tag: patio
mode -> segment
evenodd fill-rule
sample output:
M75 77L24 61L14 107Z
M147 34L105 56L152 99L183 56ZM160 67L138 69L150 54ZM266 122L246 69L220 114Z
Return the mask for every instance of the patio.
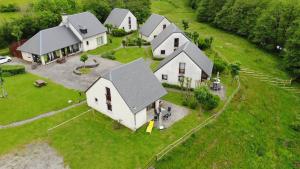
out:
M162 111L160 116L160 120L155 120L154 126L159 129L160 129L161 126L163 126L163 128L168 128L178 121L182 119L189 114L189 110L188 109L163 100L162 103ZM148 111L148 118L147 116L148 121L154 119L154 109L152 109ZM162 117L164 116L168 114L168 112L171 115L166 118ZM168 111L169 106L171 109L171 111L169 112Z

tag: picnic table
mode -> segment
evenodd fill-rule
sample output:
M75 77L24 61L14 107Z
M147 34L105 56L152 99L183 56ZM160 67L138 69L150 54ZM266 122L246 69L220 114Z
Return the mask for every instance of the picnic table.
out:
M39 87L46 86L47 84L48 83L43 80L37 80L34 82L34 86Z

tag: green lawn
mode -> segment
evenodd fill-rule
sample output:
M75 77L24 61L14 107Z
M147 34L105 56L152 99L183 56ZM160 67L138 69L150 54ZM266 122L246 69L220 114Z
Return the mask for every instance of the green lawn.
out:
M182 135L195 125L206 118L201 114L194 112L189 115L184 119L167 130L161 131L154 129L151 135L145 132L146 126L143 127L136 132L133 132L126 128L122 128L117 130L112 128L114 123L111 119L104 116L99 113L95 113L91 112L52 131L48 135L47 129L52 127L77 115L87 110L87 106L83 105L78 107L48 118L39 120L24 126L10 129L0 130L0 137L2 140L0 143L0 155L15 149L19 148L23 145L37 141L46 141L52 146L63 156L66 163L73 169L79 169L83 168L87 169L102 168L115 168L130 169L143 167L148 160L158 151L171 142Z
M300 112L300 98L279 88L265 83L253 78L241 75L242 90L238 94L225 112L213 123L198 132L190 139L185 143L178 147L166 157L156 164L156 168L165 169L190 168L265 168L296 168L300 160L300 145L299 132L297 132L290 127L295 121ZM214 36L213 48L219 55L230 62L237 61L241 62L243 66L270 75L286 79L290 77L283 71L282 71L278 61L278 57L259 49L254 45L242 38L216 29L206 24L196 22L196 17L195 12L186 6L185 0L176 1L176 4L166 0L152 1L152 10L156 13L163 14L180 26L182 18L190 22L189 31L196 31L200 33L200 36ZM230 80L226 76L222 78L230 87Z
M122 39L122 37L118 37L108 36L109 37L107 38L112 40L112 43L108 43L107 45L99 47L97 49L89 51L86 53L93 55L99 55L104 53L109 52L121 46L122 42L123 37Z
M69 105L68 100L78 101L79 97L79 93L76 91L64 88L64 87L51 82L47 80L48 84L47 87L37 88L32 84L39 79L44 79L28 73L24 74L5 78L5 87L8 93L8 97L4 99L0 99L0 125L7 124L9 123L26 119L33 117L37 115L51 111L60 109Z
M115 54L116 60L117 61L121 62L122 63L126 63L131 62L135 60L140 58L144 58L146 57L145 54L145 49L143 48L133 47L135 48L123 48L119 50L117 50Z

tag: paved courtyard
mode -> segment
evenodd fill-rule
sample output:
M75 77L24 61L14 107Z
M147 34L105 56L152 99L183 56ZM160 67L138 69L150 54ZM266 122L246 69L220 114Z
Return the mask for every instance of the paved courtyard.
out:
M107 71L122 64L120 62L114 61L102 58L98 56L92 56L90 55L86 65L93 64L95 59L100 65L96 68L92 68L92 70L89 74L79 75L74 74L73 71L76 67L84 65L80 60L80 55L74 55L76 56L71 56L67 58L67 62L63 64L51 63L47 65L42 65L35 69L31 69L31 64L24 62L23 60L14 58L14 60L9 64L22 64L26 66L26 71L49 79L68 88L84 91L96 80L97 80L102 73Z

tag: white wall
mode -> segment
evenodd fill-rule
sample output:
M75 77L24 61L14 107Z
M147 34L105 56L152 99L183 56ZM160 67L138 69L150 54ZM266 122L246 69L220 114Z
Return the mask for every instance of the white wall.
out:
M23 59L29 62L33 62L32 54L30 53L25 52L21 52L22 56Z
M82 47L83 51L86 51L95 49L100 46L104 46L103 45L107 44L107 36L106 32L89 38L83 40L82 43ZM104 43L100 45L98 45L97 40L98 37L101 37L102 35ZM87 40L89 43L89 45L87 45Z
M200 79L201 81L201 75L202 71L187 55L183 52L178 55L178 56L174 58L169 62L161 68L154 73L157 78L160 82L163 82L171 84L180 85L179 81L178 83L179 69L179 63L182 62L186 64L185 67L185 72L184 76L187 77L192 78L191 87L194 88L196 87ZM162 80L162 74L164 74L168 75L168 80Z
M146 123L147 123L147 112L146 108L141 111L135 114L136 126L136 128L138 128L142 126Z
M189 41L189 39L185 37L186 36L181 33L174 33L171 35L161 44L153 51L153 54L155 57L164 58L167 56L168 56L173 53L175 48L174 47L174 40L175 38L179 38L179 47ZM165 50L165 55L161 55L161 50Z
M137 30L137 20L135 16L130 12L128 12L128 13L119 27L119 29L123 29L123 27L125 31L128 32L132 31ZM127 18L131 17L131 30L129 27L129 19Z
M164 29L163 28L164 23L166 26L166 27L172 23L168 22L170 21L168 20L166 18L162 20L162 21L154 30L149 36L150 37L147 37L142 35L142 38L147 41L150 42L154 39L154 36L158 36Z
M87 99L87 104L94 109L108 116L113 119L118 121L121 120L121 123L125 126L133 130L136 130L141 125L145 123L144 116L146 117L145 111L143 110L137 114L136 119L136 123L134 115L129 108L114 86L111 82L105 79L102 78L96 82L86 93ZM111 92L111 97L112 111L107 110L106 99L106 87L110 88ZM95 98L97 98L98 102L95 101Z

